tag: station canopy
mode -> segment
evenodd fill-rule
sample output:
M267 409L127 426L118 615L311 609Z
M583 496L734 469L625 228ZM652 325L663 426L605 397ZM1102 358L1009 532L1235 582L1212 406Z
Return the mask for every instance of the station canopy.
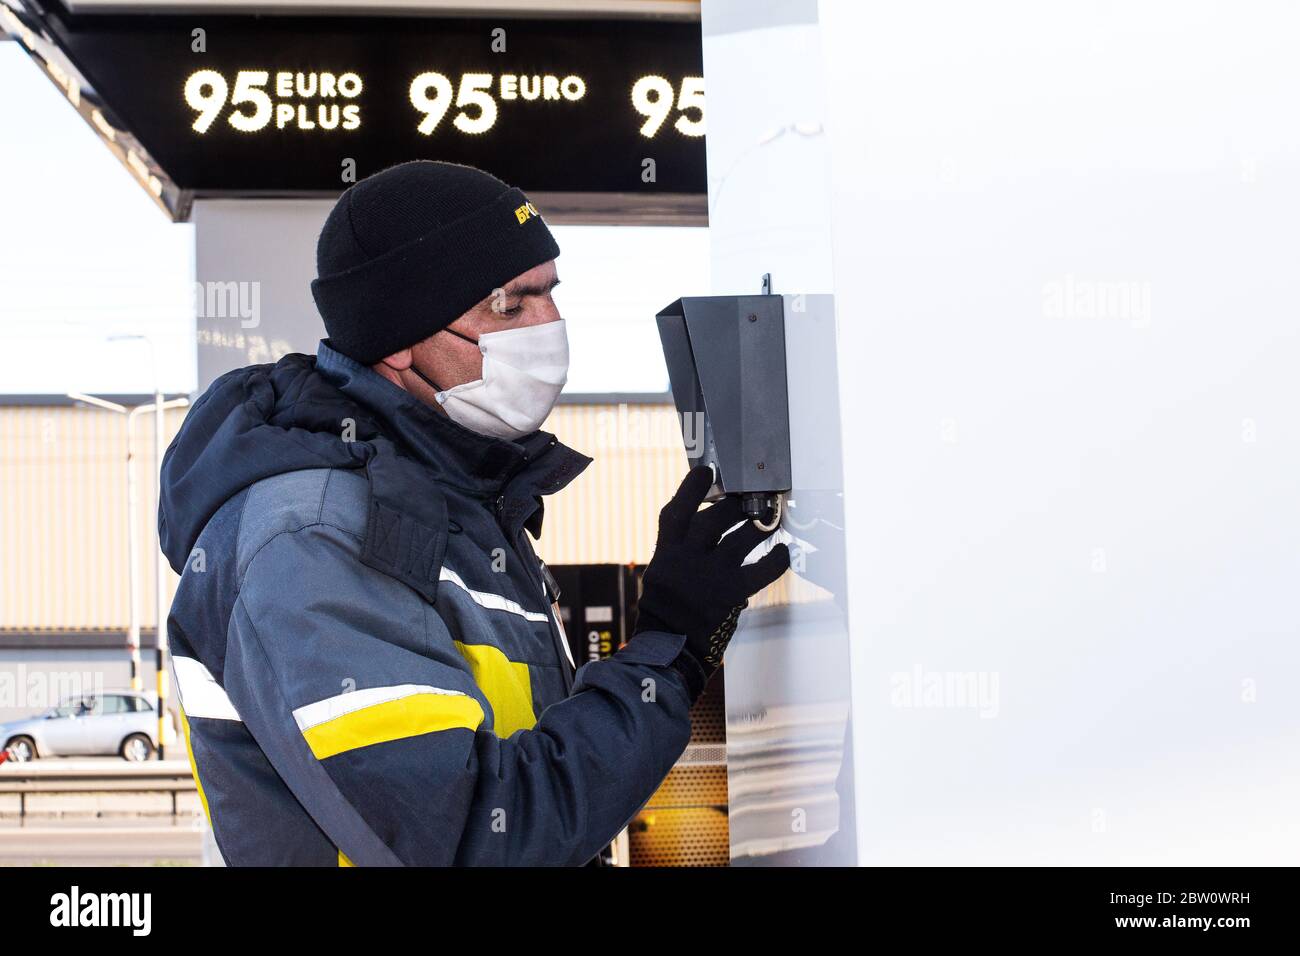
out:
M0 26L22 45L167 214L185 220L195 198L332 197L358 179L398 162L424 157L481 166L546 203L549 219L561 222L706 223L705 112L698 3L687 0L537 0L474 4L411 0L379 4L215 2L0 0Z

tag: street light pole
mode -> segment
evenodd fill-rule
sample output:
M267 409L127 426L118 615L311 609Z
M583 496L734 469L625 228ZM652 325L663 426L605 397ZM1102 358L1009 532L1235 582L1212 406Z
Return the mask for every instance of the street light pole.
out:
M136 415L151 411L155 412L155 463L160 474L162 453L163 415L166 409L184 407L190 403L186 397L165 401L156 386L154 402L130 408L101 398L82 393L67 393L71 399L126 416L126 460L129 624L128 629L128 647L130 652L131 686L135 691L142 688L140 645L140 613L137 526L137 489L131 441ZM166 645L164 634L167 611L164 589L165 580L160 549L155 561L155 571L157 614L156 681L158 693L158 759L165 757L165 708L168 686L164 656Z
M158 698L158 760L165 758L165 716L168 685L166 659L166 623L168 616L168 606L165 595L165 573L164 560L160 547L155 551L154 564L156 639L155 652L156 689ZM154 397L154 474L156 486L155 509L160 505L161 491L161 467L163 455L164 405L161 389L157 348L152 338L141 334L110 335L107 341L143 341L150 350Z
M166 634L169 606L166 600L164 558L160 545L155 549L156 651L156 679L158 695L158 760L164 759L166 746L165 725L166 703L168 695L168 670L165 658L167 645ZM161 468L164 452L164 399L158 382L156 357L155 353L154 428L154 474L156 487L155 506L155 516L161 499Z
M168 693L168 672L166 664L166 624L169 609L165 591L165 567L164 558L159 547L154 556L156 643L155 651L156 687L158 698L158 760L165 758L165 712ZM155 508L160 504L161 490L161 466L164 453L165 407L160 381L157 348L151 337L140 335L117 335L109 337L109 341L122 341L137 340L144 341L150 348L154 398L154 474L156 485Z
M137 498L132 446L132 424L137 413L150 406L131 408L87 394L74 392L67 395L71 399L125 416L125 467L128 599L128 629L127 640L130 657L130 685L133 690L140 690L142 685L140 670L140 622L138 577L137 516Z

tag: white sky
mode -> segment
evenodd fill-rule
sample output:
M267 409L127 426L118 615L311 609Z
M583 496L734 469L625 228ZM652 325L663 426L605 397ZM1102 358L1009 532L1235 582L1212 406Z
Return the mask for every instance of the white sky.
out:
M193 278L193 226L172 223L111 154L16 42L0 42L0 157L4 157L0 217L0 393L136 393L153 391L153 375L148 345L140 341L108 342L113 335L147 335L157 344L162 388L167 392L187 392L195 387L193 319L189 295ZM572 357L568 392L665 391L667 383L653 315L678 296L710 294L708 232L703 228L553 227L563 251L559 265L563 282L555 297L569 325Z
M139 342L107 343L107 335L147 334L158 344L162 385L166 391L187 391L194 383L193 333L184 292L193 275L193 227L170 222L15 41L0 42L0 154L3 158L3 218L0 222L0 392L140 392L153 390L148 346Z

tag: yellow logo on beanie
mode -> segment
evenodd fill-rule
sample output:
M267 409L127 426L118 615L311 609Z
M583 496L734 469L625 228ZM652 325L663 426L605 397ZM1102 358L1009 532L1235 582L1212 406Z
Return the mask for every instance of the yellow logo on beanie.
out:
M523 224L531 217L540 215L535 206L531 202L527 202L514 210L516 216L519 224Z

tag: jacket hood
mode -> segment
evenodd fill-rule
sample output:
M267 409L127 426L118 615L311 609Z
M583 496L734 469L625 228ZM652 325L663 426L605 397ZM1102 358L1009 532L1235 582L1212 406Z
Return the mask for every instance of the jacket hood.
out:
M349 408L357 415L365 414L314 369L314 357L292 353L276 363L239 368L219 377L195 403L164 456L160 477L159 536L162 550L173 570L180 574L209 518L229 499L255 482L286 472L318 467L360 467L364 462L362 451L343 439L344 422Z
M277 363L238 368L218 378L196 402L162 460L158 532L161 548L173 570L180 574L206 524L227 500L258 481L291 471L328 467L367 468L373 484L387 469L376 470L372 460L385 448L420 467L423 475L484 497L498 494L508 483L529 501L562 488L590 463L590 459L560 444L553 435L540 431L514 442L475 433L428 408L408 393L321 342L318 357L290 353Z

